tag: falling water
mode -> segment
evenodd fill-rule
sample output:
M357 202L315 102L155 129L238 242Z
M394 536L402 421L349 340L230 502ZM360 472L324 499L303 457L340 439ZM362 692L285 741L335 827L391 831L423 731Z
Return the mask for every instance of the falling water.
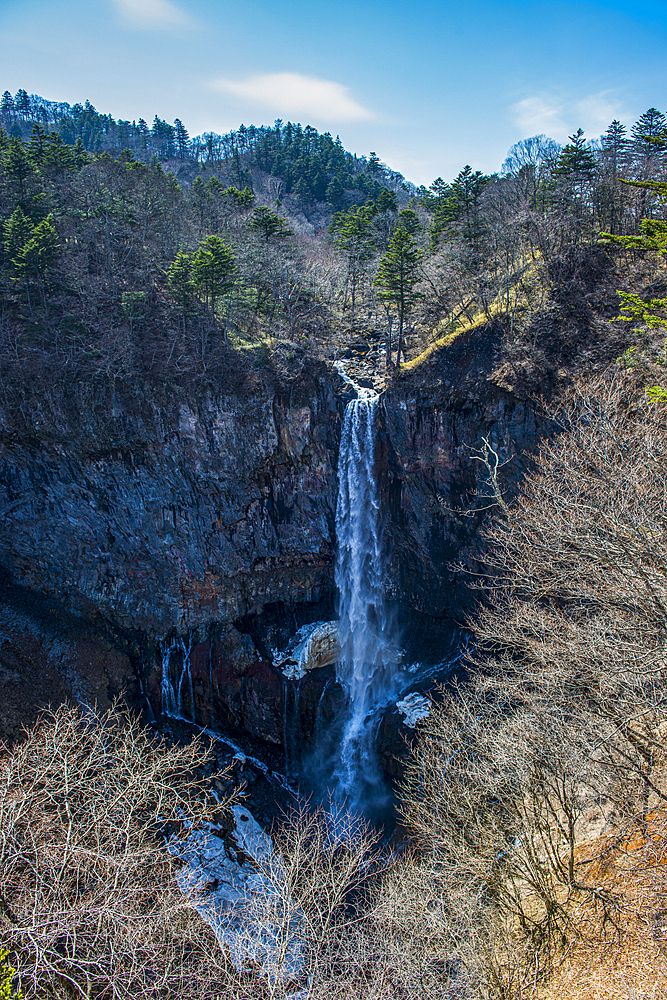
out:
M339 490L336 517L338 552L336 568L336 581L340 596L339 627L340 656L337 678L347 690L349 698L348 714L342 734L339 757L335 769L336 794L354 808L364 808L369 800L384 793L374 751L373 712L390 699L397 657L391 643L383 591L381 522L376 474L376 426L378 395L367 389L360 389L358 398L351 401L346 408L340 448L338 471Z
M176 638L168 642L166 640L161 643L162 667L161 697L163 714L178 719L194 722L194 698L193 683L190 656L192 649L192 636L190 636L187 645L183 638ZM181 666L176 687L172 679L172 651L178 651L181 655ZM184 713L183 684L187 679L188 687L189 702L192 719L186 719Z

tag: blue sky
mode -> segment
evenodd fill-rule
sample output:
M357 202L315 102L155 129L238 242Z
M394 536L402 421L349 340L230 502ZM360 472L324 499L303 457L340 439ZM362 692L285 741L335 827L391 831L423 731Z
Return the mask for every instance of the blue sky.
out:
M629 125L651 105L667 112L667 0L632 3L622 0L579 2L407 0L344 0L335 4L309 0L234 0L0 0L0 90L27 90L53 100L89 101L118 118L181 118L192 135L208 129L221 132L244 124L271 124L277 116L340 134L345 147L357 153L377 152L381 159L416 183L429 183L438 175L451 179L466 163L490 173L499 168L509 147L520 138L544 132L561 142L581 125L589 137L598 136L615 116Z

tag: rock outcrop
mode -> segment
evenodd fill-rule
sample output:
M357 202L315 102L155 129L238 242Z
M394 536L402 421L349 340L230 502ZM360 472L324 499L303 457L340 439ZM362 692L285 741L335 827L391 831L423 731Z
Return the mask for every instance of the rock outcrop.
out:
M508 499L531 464L531 458L544 434L549 432L551 424L531 403L502 388L490 378L500 355L501 330L491 324L463 334L415 372L405 372L382 397L382 489L386 520L385 537L389 595L395 599L404 637L412 640L416 653L437 662L439 648L445 648L454 627L462 626L472 605L472 595L455 570L462 551L477 544L480 525L493 511L494 499L484 464L478 458L486 440L498 455L498 481Z

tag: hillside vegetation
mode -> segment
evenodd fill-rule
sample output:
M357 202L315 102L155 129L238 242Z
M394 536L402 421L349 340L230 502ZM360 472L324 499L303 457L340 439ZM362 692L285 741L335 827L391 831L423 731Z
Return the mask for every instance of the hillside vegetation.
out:
M438 178L429 188L414 188L375 157L355 158L329 135L288 123L208 137L203 145L172 127L156 120L151 129L114 121L91 107L59 105L20 93L3 97L0 135L2 215L0 366L5 390L23 391L38 375L43 385L107 384L109 380L162 386L233 384L274 363L288 376L297 352L329 358L345 355L365 359L376 376L385 378L401 360L415 363L447 345L460 330L488 321L502 323L507 379L528 378L535 386L559 368L572 369L580 346L596 339L595 323L612 321L620 309L616 290L660 298L660 271L638 243L615 246L599 236L645 238L642 228L661 218L660 191L650 184L665 177L665 116L651 108L630 131L615 121L599 141L588 144L580 130L563 149L542 135L517 143L497 176L486 176L465 166L451 183Z

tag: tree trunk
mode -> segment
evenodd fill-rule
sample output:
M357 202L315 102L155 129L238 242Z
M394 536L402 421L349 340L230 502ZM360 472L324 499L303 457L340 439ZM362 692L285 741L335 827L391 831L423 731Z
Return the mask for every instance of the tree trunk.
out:
M392 332L393 318L390 312L388 315L388 322L386 338L386 351L385 355L386 363L386 368L389 369L392 365L392 359L391 355L392 351Z

